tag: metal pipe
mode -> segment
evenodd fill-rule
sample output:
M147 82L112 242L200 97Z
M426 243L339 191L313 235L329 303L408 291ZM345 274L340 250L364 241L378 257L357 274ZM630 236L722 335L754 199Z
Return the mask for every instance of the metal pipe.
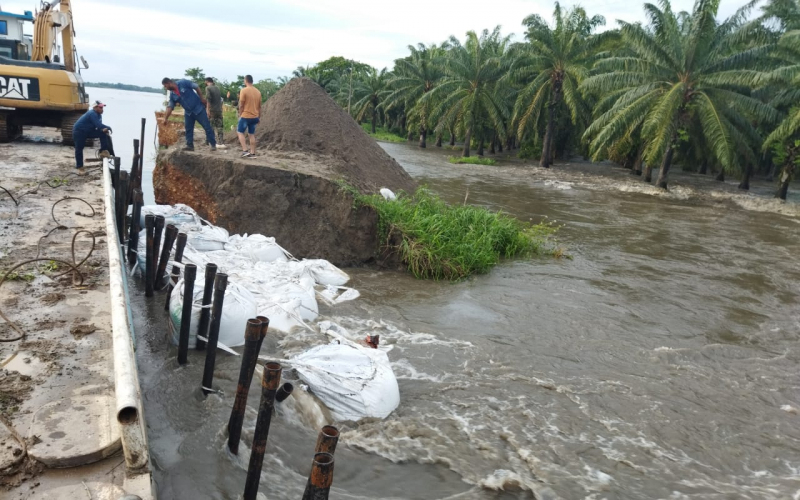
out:
M119 189L115 190L118 194L117 207L117 225L118 237L121 244L125 241L125 222L127 210L127 192L129 179L127 171L121 171L119 179Z
M113 178L113 186L115 190L119 188L119 179L121 168L121 159L117 157L113 157L113 162L114 171Z
M217 271L217 266L212 263L206 264L205 275L205 281L201 313L197 335L208 338L207 333L211 311L209 307L211 303L215 278ZM206 342L198 338L196 344L196 350L204 350L206 346Z
M262 323L259 319L249 319L245 331L245 342L242 357L242 361L235 398L228 424L228 447L232 454L238 455L238 451L248 394L258 356L257 345L261 335Z
M139 148L138 150L139 154L139 162L138 175L137 186L141 189L143 173L143 164L144 152L145 138L146 118L142 117L141 120L141 134Z
M255 500L257 495L263 462L274 405L275 395L280 381L282 368L278 362L267 362L264 366L262 381L262 390L258 416L255 429L244 493L244 500Z
M164 283L166 279L165 273L171 251L178 234L178 228L172 224L167 225L165 232L164 243L161 252L160 258L156 272L156 277L154 281L155 287L160 290L164 288Z
M146 297L152 297L154 293L154 287L152 279L153 275L153 253L155 216L151 214L147 214L145 217L146 237L146 256L145 279L145 293Z
M114 238L107 238L109 262L109 290L111 318L111 336L113 344L114 378L117 423L120 427L120 434L126 466L133 471L147 466L149 454L142 416L139 384L132 338L131 326L128 321L127 306L128 302L127 288L124 284L124 273L121 246ZM115 233L112 205L111 171L104 167L103 172L106 235Z
M209 329L207 351L202 382L202 388L205 395L212 391L213 376L222 310L225 292L227 285L227 274L223 273L217 273L215 280L214 293L214 297L212 309L212 315Z
M187 358L189 338L193 301L194 284L196 276L197 267L193 264L186 264L184 267L184 283L183 296L182 313L180 327L178 355L178 363L182 365L187 363Z
M132 217L128 242L128 251L127 253L129 262L133 261L136 257L138 253L138 243L139 239L141 210L143 203L143 195L141 191L135 188L132 195L133 197L133 204Z
M329 491L333 481L334 463L334 456L328 453L315 453L311 472L306 489L301 500L327 500L329 495Z
M152 278L154 289L157 288L156 269L160 252L162 235L165 225L165 220L164 216L156 215L155 219L153 251L153 267L151 268Z
M138 188L137 183L139 176L138 170L139 166L139 139L133 139L133 149L134 153L132 161L131 174L131 182L132 190Z
M261 348L263 341L267 334L270 321L268 317L262 316L256 316L261 321L262 325L261 333L260 333L257 352L260 353Z
M280 387L276 395L276 401L280 403L286 399L292 394L293 390L293 385L287 382Z
M180 273L180 269L178 265L173 265L171 276L167 290L165 306L165 310L169 311L170 300L171 294L175 284L177 283ZM182 263L183 254L187 240L187 235L184 233L179 233L177 239L175 257L174 262L178 263Z
M327 453L334 455L339 436L338 428L330 425L326 425L321 430L318 436L318 439L315 448L315 453Z

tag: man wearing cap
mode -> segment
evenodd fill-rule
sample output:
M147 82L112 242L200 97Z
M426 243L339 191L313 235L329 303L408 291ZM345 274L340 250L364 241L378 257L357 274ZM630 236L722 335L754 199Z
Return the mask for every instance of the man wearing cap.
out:
M198 85L190 80L182 79L175 81L169 78L164 78L161 83L165 89L170 91L169 103L163 121L165 126L176 104L180 104L184 109L184 114L186 145L183 149L189 151L194 151L193 135L195 122L199 122L205 131L207 140L210 145L212 151L216 151L216 140L206 110L206 101L200 92Z
M89 110L74 124L72 133L75 149L76 168L80 176L86 172L83 168L83 150L87 139L94 138L99 138L101 143L100 157L109 157L109 139L107 134L111 131L111 127L102 123L101 118L104 111L105 104L98 100L94 102L93 107Z

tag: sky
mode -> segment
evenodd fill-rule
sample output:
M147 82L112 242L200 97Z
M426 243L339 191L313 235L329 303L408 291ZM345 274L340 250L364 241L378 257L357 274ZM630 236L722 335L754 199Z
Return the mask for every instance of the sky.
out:
M503 34L514 33L517 40L521 39L523 18L535 13L551 20L553 8L552 1L494 0L482 3L480 9L470 8L467 2L452 0L406 0L400 3L375 0L143 0L72 0L76 31L76 47L91 67L81 73L85 81L124 83L159 88L161 78L182 76L185 69L198 66L215 78L233 80L238 75L249 73L257 80L288 75L299 66L312 65L333 56L341 56L378 67L392 67L394 60L407 55L407 45L438 43L453 35L463 40L466 31L502 26ZM615 27L617 18L628 22L643 21L642 1L608 0L585 0L580 3L590 15L601 14L607 19L606 27ZM37 8L39 1L0 0L1 10L17 13ZM743 4L745 0L722 0L719 17L727 17ZM673 10L690 10L694 0L672 0ZM566 0L562 6L574 4Z

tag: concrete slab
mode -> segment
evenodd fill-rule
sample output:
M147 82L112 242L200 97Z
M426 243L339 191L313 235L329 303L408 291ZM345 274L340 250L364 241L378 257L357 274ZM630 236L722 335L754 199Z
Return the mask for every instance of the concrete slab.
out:
M121 449L119 426L116 422L115 399L109 396L97 396L87 395L61 399L42 406L34 415L28 438L37 443L29 447L28 453L32 457L50 467L60 468L84 465L98 461L108 457ZM32 439L35 435L38 439Z

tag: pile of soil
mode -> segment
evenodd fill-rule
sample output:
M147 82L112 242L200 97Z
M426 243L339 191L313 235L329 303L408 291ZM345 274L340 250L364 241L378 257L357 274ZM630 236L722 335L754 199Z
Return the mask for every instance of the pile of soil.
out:
M382 187L413 192L415 183L402 167L381 148L319 85L306 78L296 78L289 82L263 105L261 119L256 130L257 147L260 152L300 153L316 163L323 163L331 168L335 177L343 178L363 192L375 192Z

